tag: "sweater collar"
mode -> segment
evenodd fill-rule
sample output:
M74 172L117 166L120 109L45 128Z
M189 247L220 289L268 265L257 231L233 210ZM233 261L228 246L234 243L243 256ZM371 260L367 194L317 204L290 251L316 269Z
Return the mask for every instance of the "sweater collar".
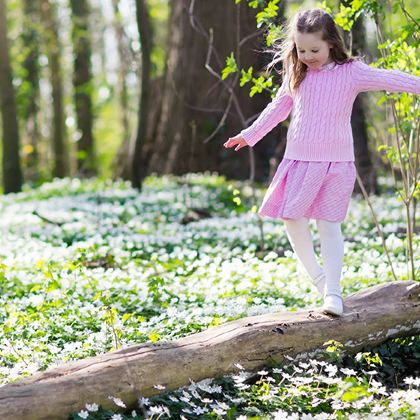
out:
M319 68L318 69L314 69L308 68L308 71L313 72L318 72L327 70L331 70L335 68L337 66L336 62L332 61L331 63L325 64Z

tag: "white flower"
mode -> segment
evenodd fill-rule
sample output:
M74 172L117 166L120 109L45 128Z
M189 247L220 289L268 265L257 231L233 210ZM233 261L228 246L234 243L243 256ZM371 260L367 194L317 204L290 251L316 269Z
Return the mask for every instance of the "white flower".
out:
M248 377L249 379L250 374L246 372L241 372L237 375L233 375L232 378L234 379L235 383L240 383L244 382Z
M197 408L194 408L193 412L195 413L193 414L199 415L204 413L209 410L205 409L204 409L200 407L195 407Z
M380 394L385 396L389 395L387 391L386 392L386 387L382 386L378 386L380 387L373 387L371 390L369 387L369 391L374 393L375 394Z
M191 410L187 408L183 408L182 411L188 414L193 414ZM181 418L186 418L182 416L181 416Z
M309 363L299 362L299 366L303 368L303 369L307 369L311 366L310 365Z
M374 413L380 413L384 411L384 407L383 407L379 405L373 405L375 406L371 407L371 412Z
M414 378L410 376L410 377L403 378L405 379L402 381L408 385L413 385L415 383L415 379Z
M194 398L199 399L201 398L200 394L197 391L193 389L192 391L191 389L191 394Z
M191 395L187 392L184 390L182 390L182 395L183 393L184 397L188 399L188 400L191 399Z
M349 376L356 376L357 374L357 372L352 369L345 368L341 368L340 370L344 375Z
M337 372L337 366L329 364L325 368L326 372L328 372L329 376L334 376Z
M163 413L164 410L162 406L150 406L149 409L149 414L153 414L151 415L158 414L156 415Z
M373 371L364 371L364 373L366 373L368 375L374 375L378 373L376 370L371 370Z
M382 386L382 384L374 379L372 377L372 380L370 382L370 386L372 386L374 388L378 388Z
M274 420L285 420L296 419L299 418L294 415L291 416L286 412L282 410L280 410L274 413Z
M137 414L135 410L134 409L131 413L131 415L133 418L137 416Z
M118 414L114 414L111 418L110 420L123 420L123 419L122 415Z
M223 402L219 402L219 401L216 403L219 408L223 410L227 410L231 407L230 406Z
M153 386L155 387L153 388L159 389L157 390L162 390L166 388L165 386L158 384L157 384Z
M221 416L225 414L226 412L225 410L221 409L216 407L216 408L213 409L213 412L216 414Z
M120 399L116 397L111 396L107 397L112 400L114 403L115 404L120 407L125 408L126 408L126 406L124 402Z
M89 411L94 412L98 411L99 407L96 403L90 404L86 403L86 409Z
M89 412L85 410L83 410L79 412L78 415L80 417L83 419L87 419L89 416Z

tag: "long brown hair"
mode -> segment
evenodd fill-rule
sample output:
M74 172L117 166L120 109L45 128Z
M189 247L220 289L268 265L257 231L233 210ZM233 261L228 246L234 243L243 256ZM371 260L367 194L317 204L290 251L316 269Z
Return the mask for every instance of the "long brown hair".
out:
M307 33L321 32L321 39L329 43L331 47L331 56L336 64L343 64L361 58L359 57L352 57L347 53L343 39L331 15L320 8L311 9L298 11L289 22L281 28L280 36L272 42L273 48L264 50L266 52L274 53L273 59L266 67L266 74L277 62L282 62L282 72L283 80L288 77L288 86L290 91L295 90L305 78L307 72L308 66L298 59L297 49L295 41L295 36L296 32Z

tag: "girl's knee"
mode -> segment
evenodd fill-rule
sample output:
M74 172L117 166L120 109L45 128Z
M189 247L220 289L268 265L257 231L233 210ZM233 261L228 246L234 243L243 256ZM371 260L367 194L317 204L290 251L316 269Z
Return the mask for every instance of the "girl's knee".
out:
M341 223L339 222L332 222L325 220L317 219L316 221L319 233L323 236L325 235L330 236L334 236L338 235L341 236Z
M296 219L283 219L286 226L292 227L299 226L305 227L308 226L309 221L307 218L303 217L302 218Z

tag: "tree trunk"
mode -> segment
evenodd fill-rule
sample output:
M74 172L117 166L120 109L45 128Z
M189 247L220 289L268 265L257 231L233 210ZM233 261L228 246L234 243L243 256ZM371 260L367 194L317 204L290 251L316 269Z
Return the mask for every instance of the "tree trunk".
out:
M24 79L28 87L25 96L25 101L22 114L25 122L24 137L23 141L26 147L24 154L26 162L26 171L28 179L37 180L39 176L38 169L38 161L39 153L38 149L39 129L38 119L40 94L39 89L39 47L40 37L39 30L40 26L39 17L39 11L37 3L32 0L24 0L23 4L24 26L22 36L23 50L25 55L22 66L25 70Z
M248 152L244 150L236 154L222 147L227 138L236 134L244 127L243 122L237 113L231 108L224 123L210 141L203 141L217 129L227 105L229 93L223 84L205 68L209 47L208 37L213 33L213 47L209 63L212 69L219 74L226 63L226 58L233 52L240 67L247 70L251 65L257 72L263 67L263 54L258 54L263 47L263 37L256 30L255 11L243 2L237 4L223 0L198 0L194 2L193 16L189 16L189 8L192 3L188 0L171 1L171 10L168 26L167 53L160 108L158 112L159 117L149 133L155 133L148 140L148 148L152 150L148 173L162 174L166 173L183 174L188 172L216 171L231 177L246 179L249 175ZM261 111L270 100L269 93L257 95L250 100L248 86L240 87L237 82L233 88L240 104L243 115L249 117ZM256 178L266 179L268 174L268 160L260 155L260 151L256 151ZM274 130L270 134L272 154L277 141ZM233 80L232 76L226 83L231 85ZM198 32L198 28L206 33Z
M273 134L276 135L279 140L274 144L271 142L265 142L265 147L261 150L256 147L256 151L260 150L261 157L260 161L264 164L262 168L265 175L268 169L268 181L271 182L280 163L284 156L287 142L287 134L289 123L289 118L288 118L273 130ZM278 5L279 9L275 21L276 25L282 26L286 24L286 19L285 15L287 2L282 2ZM282 69L276 65L276 69L279 73ZM266 58L269 63L273 57L271 56ZM269 164L267 169L266 162L270 163ZM264 65L269 64L264 61Z
M354 140L355 162L358 172L363 182L364 187L368 193L377 194L378 188L376 177L376 172L372 162L371 155L369 148L369 139L367 131L367 127L365 107L366 93L361 93L356 98L352 109L351 122ZM366 34L363 14L354 22L351 34L352 35L351 52L354 55L363 55L366 51ZM361 193L360 186L356 182L355 189L355 193ZM350 5L348 0L341 2L346 6ZM347 37L347 44L349 44L349 37Z
M64 177L68 175L70 166L69 163L66 139L64 99L62 73L60 56L61 52L61 45L58 34L58 27L54 5L48 0L41 0L41 14L44 25L44 32L46 51L48 58L50 79L52 95L53 115L53 132L52 139L53 159L54 159L52 172L54 177Z
M80 136L77 142L78 150L77 154L78 170L81 175L89 176L96 174L96 162L94 150L93 127L92 100L91 100L93 84L92 83L91 66L90 62L91 58L91 48L89 26L89 6L87 0L71 0L72 18L73 22L72 37L74 52L74 73L73 78L75 105L77 121L77 125Z
M130 156L132 156L131 149L129 117L129 98L126 79L129 72L130 64L132 60L129 42L125 34L119 10L119 6L120 0L112 0L114 15L113 25L116 35L119 67L118 65L118 73L117 92L120 102L122 134L122 143L115 160L113 167L114 178L122 178L128 181L132 177L130 164L132 161Z
M151 59L152 43L152 34L149 13L147 4L145 0L136 0L136 11L137 23L141 48L142 65L141 66L141 83L140 88L141 90L138 109L138 124L134 149L132 165L132 181L133 187L140 189L144 178L146 177L146 165L147 159L144 152L147 137L150 88Z
M173 390L189 384L190 379L197 382L205 378L214 377L234 372L236 363L240 363L247 370L259 369L269 362L281 363L286 355L298 358L312 357L324 350L323 345L326 341L333 339L342 343L346 351L353 354L368 345L377 345L390 338L410 336L420 333L420 283L412 281L401 281L375 286L345 298L345 311L341 317L327 316L317 310L277 313L249 317L234 321L170 342L138 345L84 360L65 364L16 383L12 383L0 388L0 419L7 420L65 419L70 412L79 411L88 403L94 402L106 408L111 408L113 403L108 399L109 395L120 398L130 407L134 407L140 396L148 397L160 393L154 386L159 384L166 387L165 391Z
M7 21L5 0L0 0L0 94L3 136L2 143L3 147L2 154L4 193L20 192L22 184L22 175L20 162L19 143L19 134L17 118L16 101L12 78L12 72L9 53L9 42L7 38Z

